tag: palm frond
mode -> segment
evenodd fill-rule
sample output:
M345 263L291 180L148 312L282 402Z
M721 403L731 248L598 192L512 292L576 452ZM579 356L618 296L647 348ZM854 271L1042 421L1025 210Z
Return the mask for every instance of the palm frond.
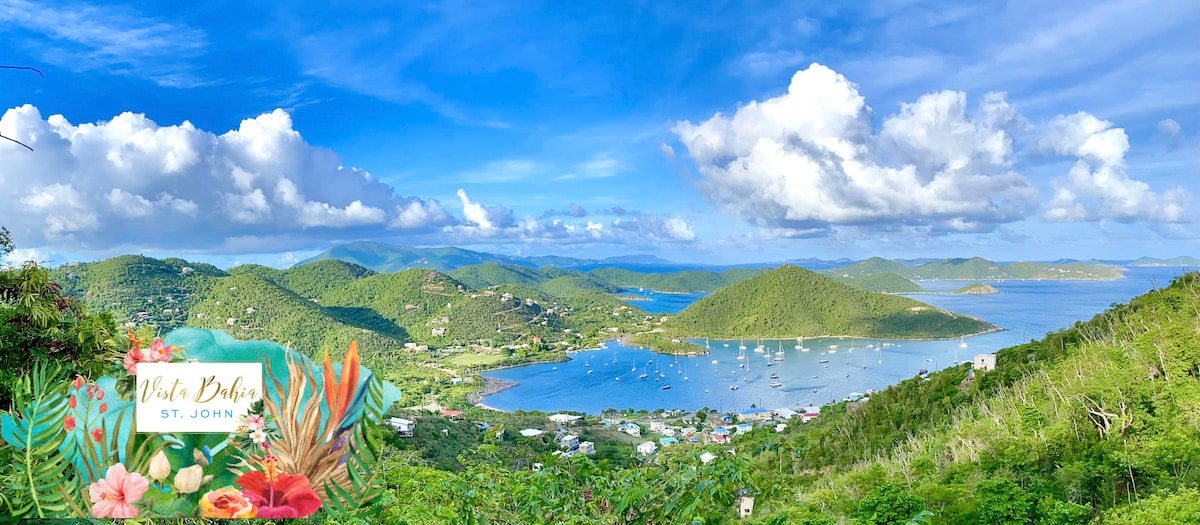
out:
M57 365L51 366L38 362L30 373L19 379L13 390L12 410L0 417L0 436L13 447L13 465L14 479L21 489L8 504L12 515L17 518L39 518L62 517L70 514L64 494L76 491L78 477L62 475L71 467L62 449L66 433L62 422L68 411L65 381L61 381L61 370Z

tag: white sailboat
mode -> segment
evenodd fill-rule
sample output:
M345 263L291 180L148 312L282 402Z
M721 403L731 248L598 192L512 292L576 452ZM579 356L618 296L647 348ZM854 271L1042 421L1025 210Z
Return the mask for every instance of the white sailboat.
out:
M756 353L762 353L766 350L763 344L761 339L760 339L757 345L754 349L753 351Z

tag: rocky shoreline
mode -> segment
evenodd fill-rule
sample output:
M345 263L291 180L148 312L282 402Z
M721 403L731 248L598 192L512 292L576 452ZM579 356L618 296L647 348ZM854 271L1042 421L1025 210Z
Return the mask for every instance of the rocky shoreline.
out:
M467 402L472 405L477 405L481 404L485 396L492 395L518 386L519 382L495 378L483 377L483 385L480 391L468 395Z

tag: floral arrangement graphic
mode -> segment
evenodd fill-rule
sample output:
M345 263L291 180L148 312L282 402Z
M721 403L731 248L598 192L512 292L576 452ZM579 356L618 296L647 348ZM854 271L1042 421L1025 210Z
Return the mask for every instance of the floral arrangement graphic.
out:
M127 332L129 351L113 359L112 374L97 378L65 377L52 365L38 365L20 381L10 411L0 415L0 436L13 448L14 468L22 488L11 501L0 502L0 511L16 518L94 517L99 518L174 517L241 518L304 518L320 511L334 518L348 515L379 497L380 491L370 467L380 452L379 422L386 409L400 399L400 391L360 365L356 343L351 343L340 364L332 362L326 347L322 366L299 353L267 341L239 342L224 332L181 328L160 339L147 329L139 333ZM238 431L228 434L137 432L135 421L136 368L140 362L263 362L264 377L262 397L240 418Z

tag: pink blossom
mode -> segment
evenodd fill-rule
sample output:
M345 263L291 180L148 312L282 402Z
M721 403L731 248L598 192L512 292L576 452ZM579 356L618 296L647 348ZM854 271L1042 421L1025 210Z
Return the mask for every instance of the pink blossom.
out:
M171 362L173 351L172 347L168 346L160 339L155 339L152 344L147 357L143 355L142 360L147 361L152 361Z
M89 487L89 493L92 504L92 513L95 518L136 518L139 511L130 504L140 500L149 487L148 480L139 474L128 472L123 464L118 463L109 467L104 478L92 483Z
M123 363L125 368L130 375L136 375L136 366L139 361L143 360L141 350L135 347L130 349L128 353L124 357Z
M265 421L261 415L250 415L245 418L244 422L246 427L251 431L262 430L265 425Z

